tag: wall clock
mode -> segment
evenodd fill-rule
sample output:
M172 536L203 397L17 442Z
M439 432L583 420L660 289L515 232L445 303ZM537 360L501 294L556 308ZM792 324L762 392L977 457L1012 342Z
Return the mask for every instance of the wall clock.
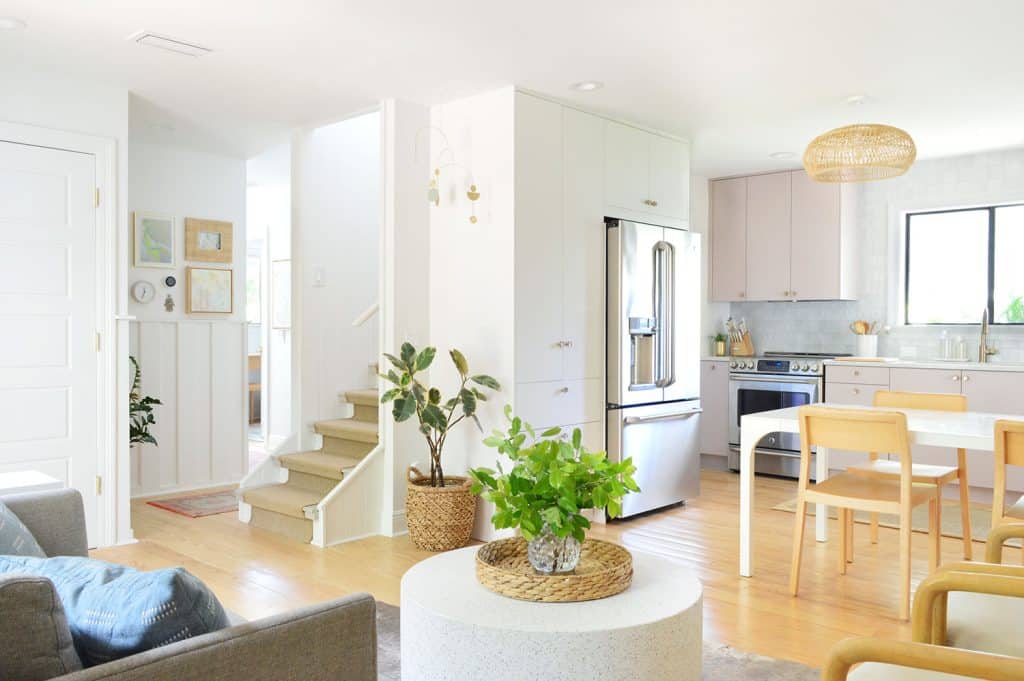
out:
M137 281L132 286L130 290L133 299L140 303L147 303L154 299L155 293L155 287L149 281Z

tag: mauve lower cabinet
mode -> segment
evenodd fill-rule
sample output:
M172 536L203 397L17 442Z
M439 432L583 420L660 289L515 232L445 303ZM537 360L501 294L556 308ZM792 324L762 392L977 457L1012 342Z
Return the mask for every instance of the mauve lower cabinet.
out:
M968 409L972 411L999 413L1024 418L1024 371L975 370L893 367L888 370L890 391L960 394L966 395ZM970 486L991 488L994 478L993 454L989 452L968 450L968 473ZM825 401L840 403L856 402L845 391L852 388L834 380L855 370L854 367L829 366L826 371ZM913 453L914 462L953 466L956 460L955 451L944 448L914 446ZM1010 467L1008 471L1008 486L1011 490L1024 491L1024 468ZM844 467L845 458L838 462L830 460L830 468ZM883 367L871 367L860 371L883 372ZM852 386L860 389L866 400L868 386ZM876 375L872 382L880 383Z
M701 406L703 410L699 424L699 437L701 453L728 457L729 379L729 361L713 360L703 360L701 364Z

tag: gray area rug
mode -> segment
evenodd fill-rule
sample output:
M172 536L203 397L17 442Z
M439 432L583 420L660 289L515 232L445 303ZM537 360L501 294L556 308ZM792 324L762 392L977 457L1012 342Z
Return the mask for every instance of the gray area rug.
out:
M725 681L740 680L763 681L817 681L820 677L818 671L799 664L743 652L722 644L705 642L703 653L703 671L702 678L706 681ZM400 645L399 608L377 601L378 643L378 677L380 681L401 681L400 668Z

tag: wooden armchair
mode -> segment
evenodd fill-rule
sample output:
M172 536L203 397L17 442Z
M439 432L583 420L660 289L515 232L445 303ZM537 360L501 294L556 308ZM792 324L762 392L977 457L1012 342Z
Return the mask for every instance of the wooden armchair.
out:
M986 563L958 563L944 566L920 584L915 595L912 619L913 642L899 642L868 638L848 639L837 644L831 652L822 676L823 681L846 679L861 681L911 681L966 679L1024 679L1024 642L1019 635L1019 622L1024 621L1024 567L999 564L1003 545L1007 539L1024 537L1024 524L1007 524L994 529L986 544Z

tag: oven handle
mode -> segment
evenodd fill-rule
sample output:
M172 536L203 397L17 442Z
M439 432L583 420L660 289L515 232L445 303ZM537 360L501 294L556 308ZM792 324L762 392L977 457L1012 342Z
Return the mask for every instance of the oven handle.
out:
M694 409L684 412L679 412L668 414L658 415L643 417L627 417L623 419L623 425L631 425L679 419L702 413L703 409Z
M782 383L817 384L821 382L821 377L812 377L800 376L789 378L765 376L750 374L730 374L730 382L751 382Z

